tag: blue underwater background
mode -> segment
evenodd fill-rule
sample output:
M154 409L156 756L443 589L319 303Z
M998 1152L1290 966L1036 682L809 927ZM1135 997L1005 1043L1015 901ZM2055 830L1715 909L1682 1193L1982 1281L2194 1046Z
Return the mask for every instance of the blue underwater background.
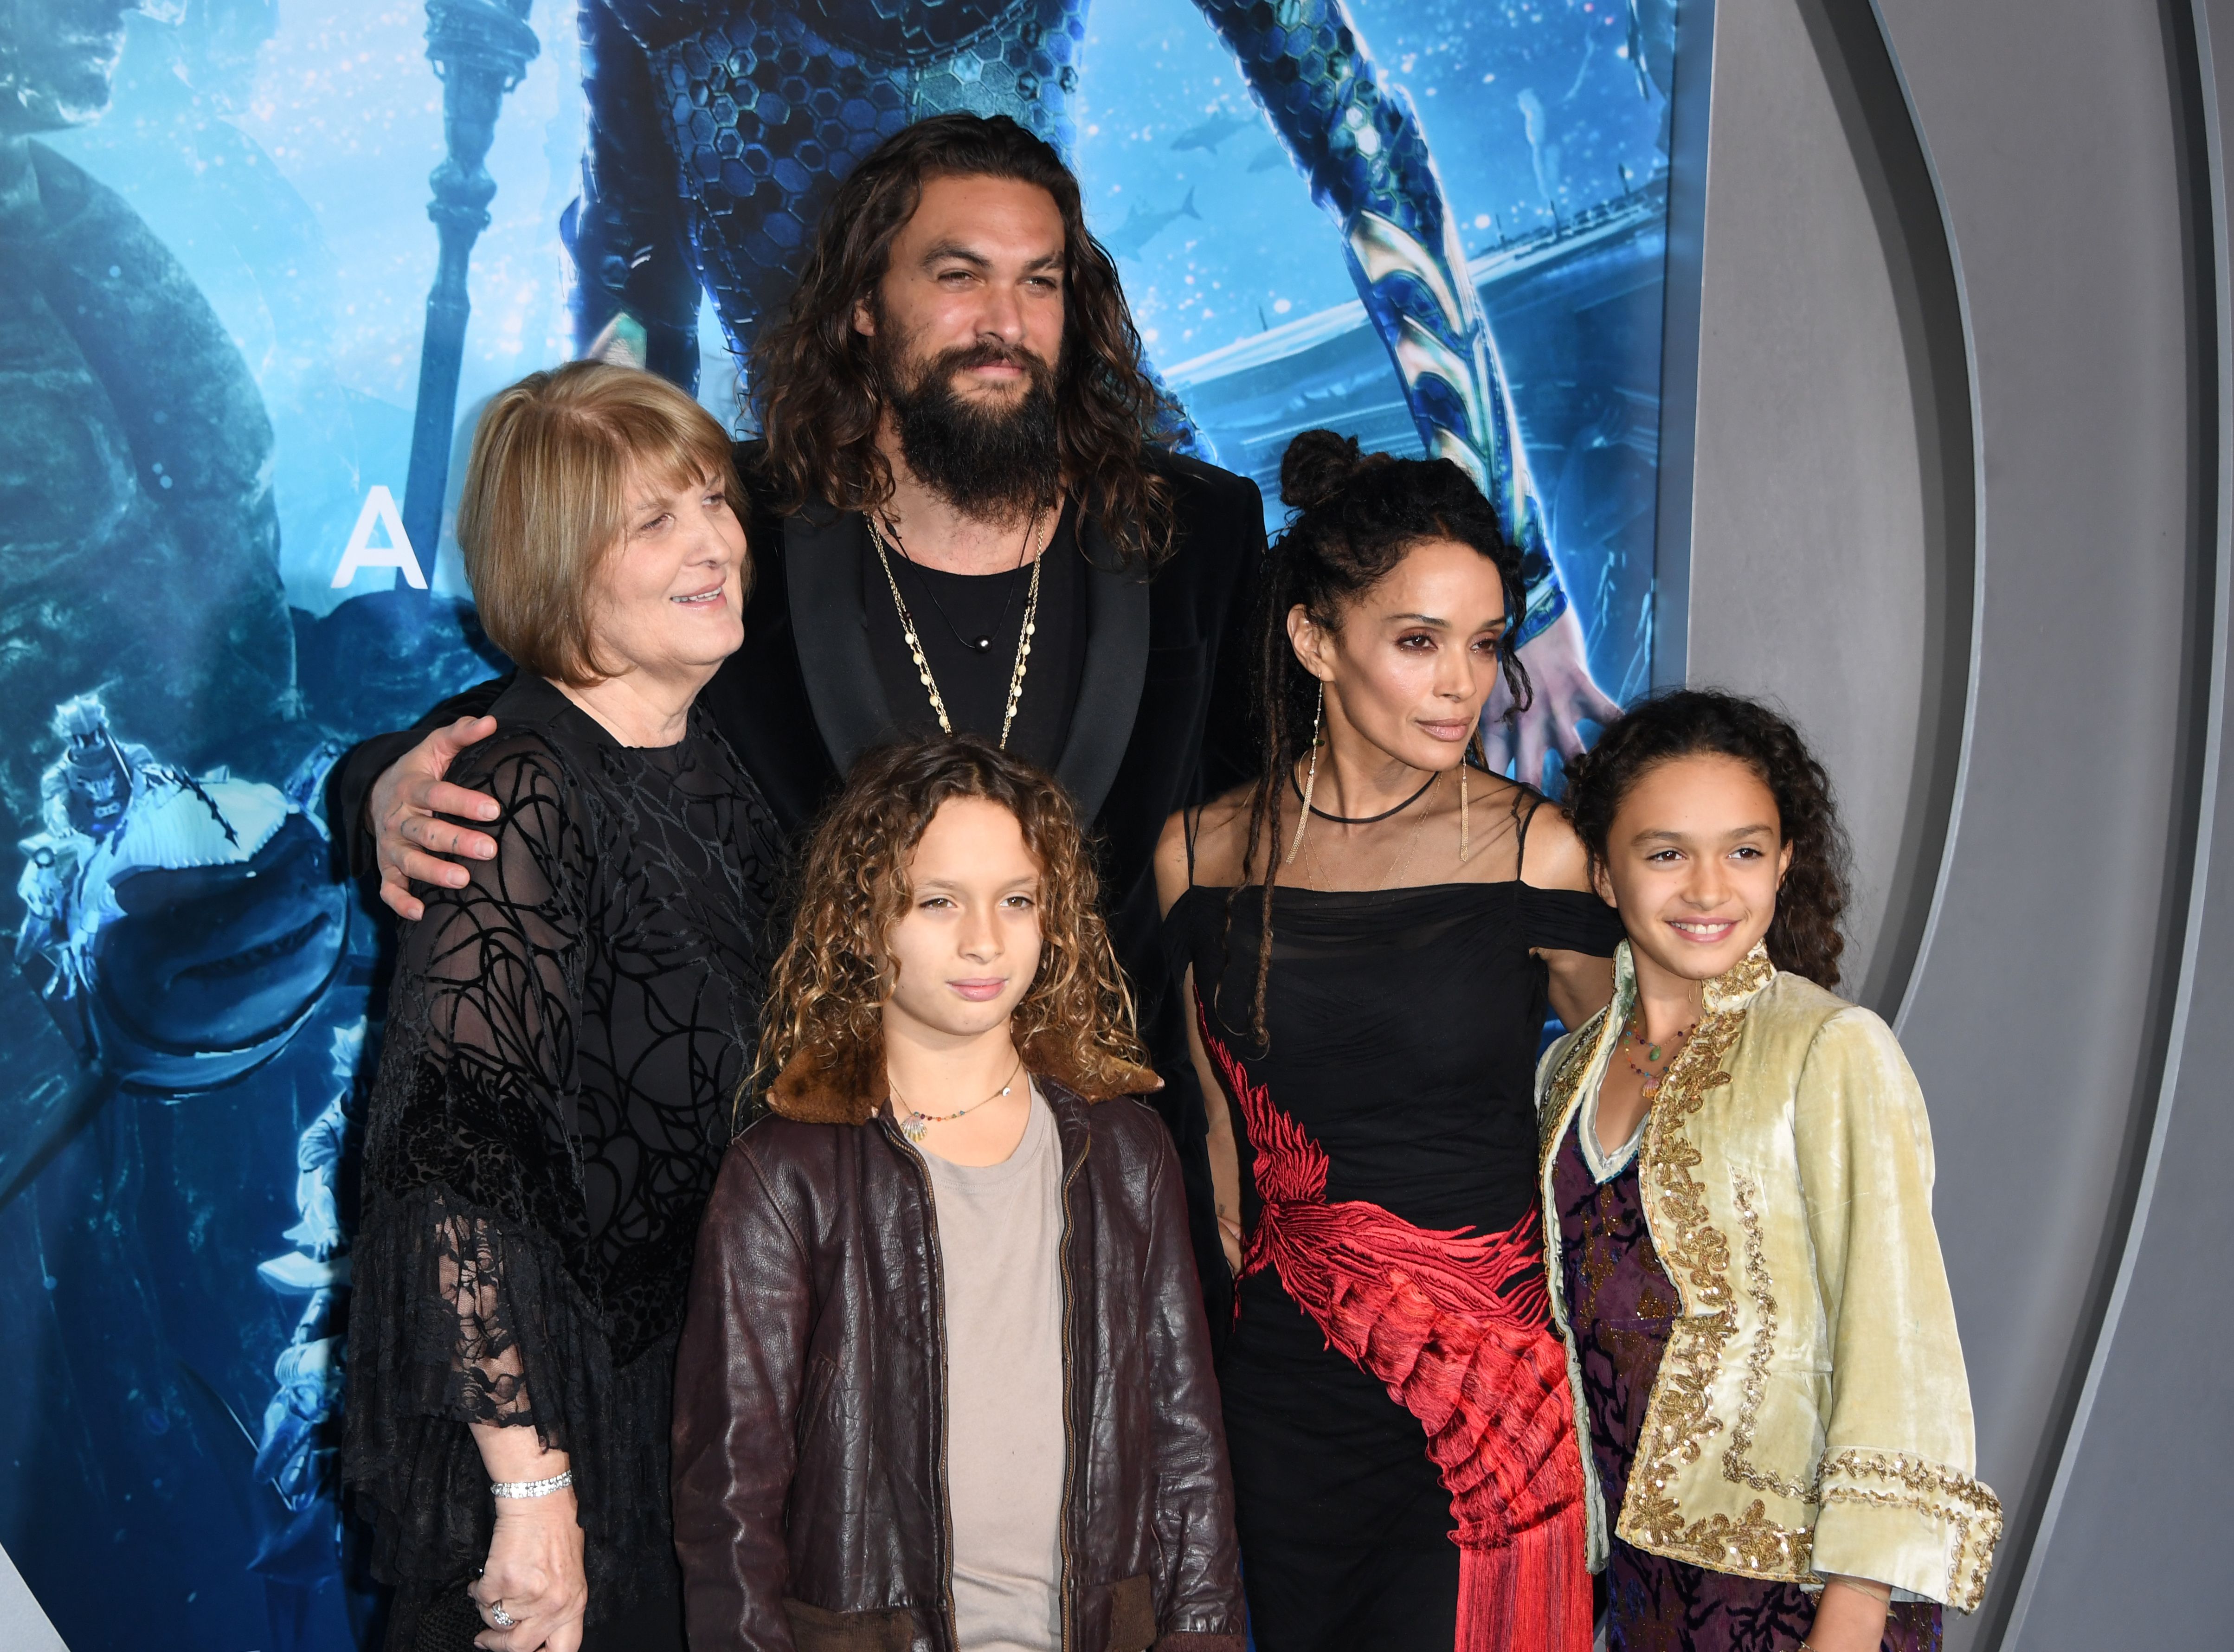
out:
M434 244L427 176L444 155L441 87L428 61L422 5L304 0L166 0L117 21L121 4L55 0L122 29L108 101L33 144L40 202L29 218L0 204L13 389L0 400L0 684L10 695L0 781L14 853L0 896L16 945L0 989L0 1540L74 1652L147 1644L281 1652L364 1645L379 1610L330 1474L345 1343L355 1107L377 1041L387 932L378 910L336 875L317 793L338 752L490 672L449 538L413 549L432 589L398 589L380 492L403 500ZM1502 364L1554 549L1603 686L1623 700L1648 686L1666 225L1665 5L1636 0L1353 0L1349 21L1380 72L1417 110ZM1069 119L1093 224L1119 259L1151 357L1222 461L1263 483L1274 524L1279 452L1297 429L1329 424L1393 451L1419 451L1402 385L1353 284L1341 229L1318 206L1194 0L1080 0ZM540 48L497 118L491 223L475 247L453 453L491 391L575 349L562 219L581 187L584 60L572 5L535 0L526 16ZM701 399L736 421L736 374L712 304L696 320ZM334 584L351 539L388 556Z

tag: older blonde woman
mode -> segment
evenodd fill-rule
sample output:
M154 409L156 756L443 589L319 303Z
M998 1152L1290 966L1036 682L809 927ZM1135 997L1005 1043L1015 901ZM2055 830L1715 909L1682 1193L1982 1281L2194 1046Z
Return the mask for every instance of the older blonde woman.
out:
M740 646L748 562L726 435L689 397L648 374L582 362L523 380L492 402L478 428L459 513L459 537L484 626L520 667L453 777L498 800L494 857L474 862L463 888L421 886L424 916L404 926L383 1057L369 1106L363 1217L356 1245L345 1469L376 1527L376 1568L398 1587L389 1647L478 1645L497 1652L681 1646L679 1591L665 1481L672 1361L699 1218L729 1133L729 1099L747 1068L764 980L760 943L781 849L759 793L693 702L718 664Z

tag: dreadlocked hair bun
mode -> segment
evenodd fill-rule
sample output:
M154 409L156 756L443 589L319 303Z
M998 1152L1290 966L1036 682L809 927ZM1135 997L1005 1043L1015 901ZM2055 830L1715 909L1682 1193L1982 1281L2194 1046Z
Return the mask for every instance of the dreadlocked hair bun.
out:
M1326 429L1306 430L1292 439L1284 455L1280 473L1280 493L1283 503L1300 511L1314 510L1335 502L1360 473L1392 463L1388 454L1363 453L1356 438Z
M1225 1025L1264 1047L1277 868L1272 846L1284 841L1292 774L1309 758L1316 728L1321 682L1300 663L1288 630L1290 614L1299 607L1319 626L1339 627L1344 615L1422 545L1456 543L1476 552L1493 571L1502 589L1508 628L1497 649L1510 705L1523 709L1531 702L1529 682L1512 639L1526 604L1519 558L1493 506L1466 470L1446 458L1404 458L1363 451L1355 438L1314 428L1294 436L1281 461L1281 497L1295 514L1271 548L1258 593L1252 649L1260 767L1251 787L1241 877L1227 895L1227 934L1231 937L1233 902L1243 888L1262 884L1264 893L1255 993L1250 1006L1212 1006Z

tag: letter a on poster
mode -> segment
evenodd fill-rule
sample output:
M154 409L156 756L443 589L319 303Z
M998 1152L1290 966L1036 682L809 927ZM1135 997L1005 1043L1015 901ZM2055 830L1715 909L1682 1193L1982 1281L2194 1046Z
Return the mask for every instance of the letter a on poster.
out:
M400 571L411 589L426 590L428 583L416 558L389 488L377 483L369 489L330 584L338 590L350 584L360 570L385 569ZM376 546L369 542L376 525L384 528L388 544Z

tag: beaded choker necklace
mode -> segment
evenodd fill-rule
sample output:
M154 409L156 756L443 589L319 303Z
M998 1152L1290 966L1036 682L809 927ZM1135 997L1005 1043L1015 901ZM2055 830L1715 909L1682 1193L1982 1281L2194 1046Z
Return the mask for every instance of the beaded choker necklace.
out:
M892 1100L907 1108L907 1116L899 1122L900 1131L911 1144L920 1144L924 1139L931 1125L950 1121L961 1118L982 1107L1011 1094L1023 1066L1020 1054L1016 1065L1003 1087L981 1100L944 1114L931 1114L917 1111L898 1094L896 1087L892 1090Z

